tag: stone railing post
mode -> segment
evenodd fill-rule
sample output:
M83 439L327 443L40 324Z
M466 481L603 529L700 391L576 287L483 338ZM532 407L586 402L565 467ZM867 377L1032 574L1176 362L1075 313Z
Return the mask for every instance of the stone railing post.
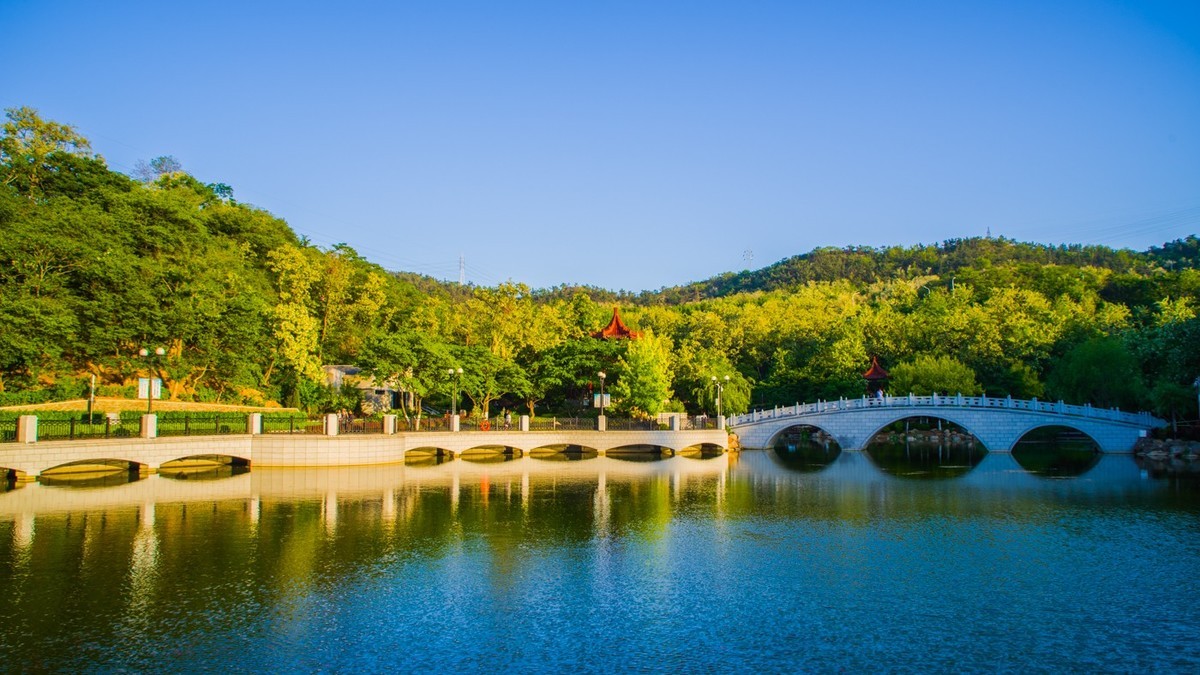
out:
M330 413L325 416L324 435L329 436L337 436L339 432L339 420L337 414Z
M261 413L250 413L247 418L247 433L251 435L261 435L263 428L263 417Z
M397 416L393 414L385 414L383 417L383 435L392 435L396 433L396 424Z
M141 415L140 434L140 438L152 439L157 437L157 415L153 414Z
M461 429L461 419L460 415L456 414L450 417L450 432L459 432Z
M600 432L606 431L606 416L600 415L597 419L597 431L602 431Z
M681 419L679 415L671 415L669 418L669 423L668 427L670 431L679 431L681 426L680 423L680 419Z
M19 415L16 430L16 441L19 443L36 443L38 434L38 421L36 416L32 415Z
M717 430L724 430L726 427L726 417L723 415L718 415L716 419L717 425Z
M521 415L519 418L519 425L518 429L522 432L528 432L530 427L530 415Z

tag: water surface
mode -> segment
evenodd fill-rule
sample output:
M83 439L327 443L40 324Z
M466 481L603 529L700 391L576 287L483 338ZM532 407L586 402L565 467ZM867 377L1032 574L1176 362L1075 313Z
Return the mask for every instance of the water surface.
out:
M27 485L0 494L0 650L9 669L156 670L205 669L340 671L393 669L650 670L1128 671L1195 672L1200 666L1200 496L1195 482L1143 469L1129 456L1105 456L1078 476L1033 474L1007 454L974 455L938 471L926 452L906 469L899 453L832 452L796 460L763 450L713 458L628 462L604 457L564 463L527 458L504 462L320 470L254 470L201 479L155 476L116 486Z

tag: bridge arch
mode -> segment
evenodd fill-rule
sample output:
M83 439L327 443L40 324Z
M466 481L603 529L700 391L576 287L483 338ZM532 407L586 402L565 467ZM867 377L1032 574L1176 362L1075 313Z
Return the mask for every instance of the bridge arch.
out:
M404 452L404 459L406 463L422 463L430 461L438 461L452 459L456 456L452 449L433 445L426 445L408 449Z
M591 446L578 444L556 443L547 443L549 444L534 445L529 449L528 454L532 456L535 452L539 455L562 454L580 454L599 455L601 451L597 448Z
M217 453L197 453L174 458L163 462L161 466L198 461L206 461L219 464L231 464L237 466L250 466L251 462L250 458L236 455L232 455Z
M989 450L979 433L971 429L969 425L962 422L952 414L905 414L902 409L899 415L890 421L880 424L869 434L865 438L863 442L864 449L872 440L889 427L899 422L910 419L932 419L946 421L962 429L973 437L985 450Z
M1010 452L1017 447L1020 442L1038 430L1059 428L1068 429L1083 435L1093 444L1098 451L1101 446L1099 440L1091 433L1078 424L1072 424L1070 420L1051 420L1047 421L1039 421L1029 425L1022 430L1017 434L1013 443L1007 450Z
M793 429L811 428L819 431L830 437L841 448L841 443L838 439L836 434L829 428L818 423L811 421L801 419L779 429L772 434L764 446L766 448L774 448L785 434Z

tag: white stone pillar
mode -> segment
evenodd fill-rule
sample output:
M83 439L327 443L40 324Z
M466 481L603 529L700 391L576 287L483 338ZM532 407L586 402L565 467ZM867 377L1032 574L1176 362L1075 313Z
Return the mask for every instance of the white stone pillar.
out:
M146 439L152 439L157 437L157 416L154 414L149 414L141 416L140 436Z
M261 413L250 413L247 420L247 433L251 435L258 435L262 434L263 428L263 418Z
M18 422L16 432L16 439L18 443L37 443L38 430L37 417L33 415L22 415L18 417Z
M723 415L718 415L716 419L717 419L717 430L724 430L726 427L726 417Z
M338 417L335 413L330 413L325 416L324 435L329 436L337 436L339 432L339 422Z
M519 431L524 432L528 432L530 427L530 417L527 415L521 415L519 418Z
M397 416L393 414L387 414L383 416L383 433L386 435L392 435L396 433L396 424Z
M597 431L606 431L606 416L602 415L597 418Z
M461 427L460 426L460 415L456 414L450 417L450 432L459 432Z
M669 418L669 431L680 431L680 415L671 415Z

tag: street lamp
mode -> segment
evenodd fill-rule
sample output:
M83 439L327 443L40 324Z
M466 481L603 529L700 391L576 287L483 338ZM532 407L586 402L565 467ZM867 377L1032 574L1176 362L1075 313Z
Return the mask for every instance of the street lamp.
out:
M1198 410L1200 410L1200 376L1197 377L1192 384L1197 388L1197 392Z
M448 376L450 376L454 383L452 401L452 416L457 416L457 397L458 387L464 370L460 367L456 368L451 368L447 370Z
M711 380L715 385L717 389L717 415L719 419L721 416L721 407L723 387L726 384L730 381L731 377L727 375L721 381L715 376L711 376Z
M147 358L149 362L147 384L147 414L152 414L152 403L154 396L154 372L157 359L165 354L165 350L161 347L157 347L152 352L146 348L141 348L138 353L140 357Z
M601 370L598 374L600 381L600 416L603 417L604 415L605 400L604 393L604 385L606 377L606 373Z

